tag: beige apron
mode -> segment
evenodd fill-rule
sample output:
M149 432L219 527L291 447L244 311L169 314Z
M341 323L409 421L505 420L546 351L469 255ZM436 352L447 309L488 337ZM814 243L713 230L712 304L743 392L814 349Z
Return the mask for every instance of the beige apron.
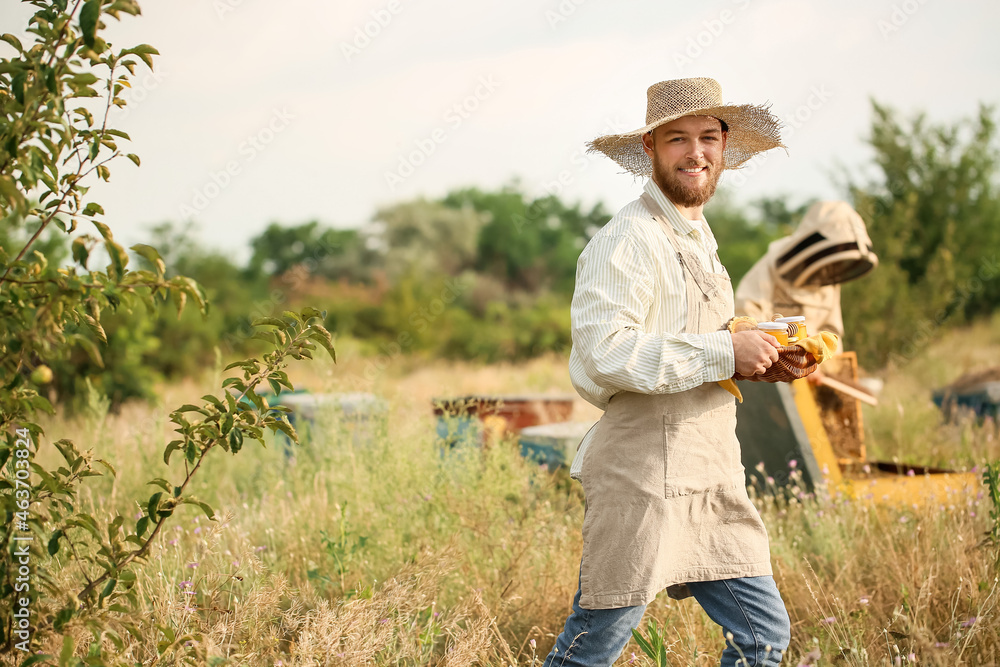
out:
M739 443L735 435L736 413L735 398L715 382L709 382L681 393L649 395L624 391L613 396L583 456L581 476L587 503L583 529L583 553L581 565L581 607L589 609L615 608L649 603L664 587L674 599L690 596L685 583L772 574L767 533L759 515L747 495ZM733 312L733 294L729 276L706 271L698 257L681 250L672 226L654 200L645 193L640 197L668 236L683 270L687 300L686 334L717 332Z

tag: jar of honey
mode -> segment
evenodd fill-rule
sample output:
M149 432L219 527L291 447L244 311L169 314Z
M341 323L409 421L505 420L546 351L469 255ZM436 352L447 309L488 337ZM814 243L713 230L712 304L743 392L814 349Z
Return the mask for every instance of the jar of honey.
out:
M788 325L781 322L761 322L757 325L759 330L775 337L780 345L785 346L789 345Z
M808 334L804 316L792 316L788 317L782 317L775 320L776 323L785 323L788 327L788 338L789 342L795 342L807 338Z

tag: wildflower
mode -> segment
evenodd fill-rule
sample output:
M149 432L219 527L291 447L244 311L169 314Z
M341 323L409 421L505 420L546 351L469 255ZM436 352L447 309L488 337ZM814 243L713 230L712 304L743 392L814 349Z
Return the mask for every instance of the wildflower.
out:
M907 476L910 477L914 477L915 475L915 471L912 469L908 469L907 472Z
M194 529L194 534L200 534L202 529L200 526Z
M254 551L257 553L264 551L267 548L266 545L263 545L255 547Z
M168 545L173 546L174 546L177 544L178 540L176 538L168 541Z
M192 586L192 581L183 581L178 584L178 585L182 591L186 589L191 586Z
M908 654L907 658L909 662L916 662L916 657L915 653L911 653L909 654Z
M535 650L536 646L536 640L532 638L529 642L529 644L532 650Z
M868 605L870 600L871 599L867 596L862 596L859 600L860 604L864 605Z
M423 497L424 500L428 502L431 501L432 497L430 494L425 494Z
M635 663L637 659L636 653L632 652L631 657L627 664L631 665Z
M384 624L384 623L388 622L389 619L388 618L384 618L379 621L380 624Z
M825 618L821 620L821 623L826 624L833 624L836 620L836 618L832 616Z
M977 617L970 617L970 618L960 624L962 626L961 627L965 628L970 627L976 623L977 619Z
M235 567L239 567L240 563L238 560L234 560L231 564Z
M949 643L947 642L936 642L934 645L935 648L945 648L949 647Z
M187 565L187 568L192 569L196 568L198 567L200 563L198 562L192 562Z
M818 648L814 648L807 654L803 656L802 660L797 667L815 667L816 663L821 657L821 653Z
M797 467L797 460L793 459L788 462L789 467L792 469L796 469Z
M760 461L755 467L758 472L763 473L765 472L765 465L763 461Z
M775 484L775 480L772 476L768 476L766 479L766 481L768 485L772 485Z
M869 474L871 473L871 469L870 465L866 463L863 467L862 469L865 474Z
M902 516L901 518L900 516L899 522L904 524L908 522L908 517L904 516Z

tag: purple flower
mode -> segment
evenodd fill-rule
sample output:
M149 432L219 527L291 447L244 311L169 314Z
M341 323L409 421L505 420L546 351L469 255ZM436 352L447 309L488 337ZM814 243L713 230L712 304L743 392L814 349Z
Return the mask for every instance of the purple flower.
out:
M869 604L870 598L867 596L862 596L859 600L860 604L865 605Z
M193 563L189 563L186 567L190 569L193 569L198 567L200 563L198 562L191 562Z
M915 475L915 471L912 469L908 469L907 474L908 477L914 477Z
M200 534L202 529L201 528L200 526L194 529L194 534Z
M178 584L178 585L182 591L186 589L191 586L192 586L192 581L183 581Z
M821 623L826 624L832 624L836 622L836 618L832 616L825 618L821 620Z
M789 467L792 469L796 469L797 467L797 460L793 459L788 462Z
M960 624L962 626L961 627L965 628L970 627L976 623L977 619L977 617L970 617L970 618Z
M177 539L173 539L168 541L168 545L173 546L174 546L177 544L178 540Z
M258 553L263 551L267 548L266 545L263 545L255 547L254 551Z

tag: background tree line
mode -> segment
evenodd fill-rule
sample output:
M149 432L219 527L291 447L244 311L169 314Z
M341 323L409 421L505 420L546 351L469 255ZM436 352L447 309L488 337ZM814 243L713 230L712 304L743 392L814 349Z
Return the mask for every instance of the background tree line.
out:
M404 352L488 361L515 360L569 349L569 306L579 251L613 213L600 204L587 208L552 195L530 196L516 181L493 191L470 187L453 190L441 198L403 201L379 210L368 225L357 229L337 229L315 220L291 225L273 222L249 243L253 254L243 266L227 254L198 246L187 229L166 223L154 229L150 243L160 251L170 275L187 275L205 287L211 307L206 317L194 310L114 313L103 322L108 337L104 369L96 367L83 349L54 364L54 397L82 396L93 390L108 395L113 405L131 397L151 397L155 380L197 372L216 357L253 353L259 349L250 336L249 321L308 303L327 310L326 326L338 336L356 338L373 353L394 341L406 341ZM873 371L887 363L905 363L939 330L992 312L1000 302L1000 211L997 133L993 110L982 106L974 118L936 125L920 114L909 119L874 101L869 143L875 155L861 177L844 175L840 188L866 221L881 264L875 273L845 286L843 294L845 324L863 365ZM792 232L811 201L775 196L736 206L723 189L705 211L720 244L720 254L736 283L775 239ZM70 255L63 234L46 239L46 253L53 268ZM443 291L455 295L439 313L425 311ZM7 248L11 229L0 227L0 239Z

